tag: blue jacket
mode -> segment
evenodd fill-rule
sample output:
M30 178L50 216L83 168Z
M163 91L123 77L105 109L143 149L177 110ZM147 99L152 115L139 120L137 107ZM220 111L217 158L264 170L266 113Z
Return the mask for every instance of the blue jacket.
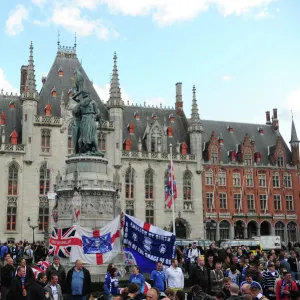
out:
M107 274L105 279L104 286L104 290L106 295L111 295L109 294L116 295L119 293L119 286L118 277L111 277L111 275L109 274Z
M140 288L139 293L142 294L144 293L145 284L145 280L144 275L139 273L140 274L136 275L132 274L129 279L129 283L136 283Z

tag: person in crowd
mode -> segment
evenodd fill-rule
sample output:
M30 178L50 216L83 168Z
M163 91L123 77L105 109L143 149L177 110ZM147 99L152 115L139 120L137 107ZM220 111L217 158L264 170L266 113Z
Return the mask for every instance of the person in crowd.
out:
M259 260L259 264L260 262L263 266L264 270L268 269L267 268L268 261L268 257L267 252L263 252L261 258Z
M185 292L181 290L177 290L176 292L176 296L178 300L185 300L186 296Z
M8 258L7 259L7 264L2 268L1 273L1 300L6 300L6 297L11 287L11 284L13 279L15 275L15 269L13 263L14 263L12 258L10 257Z
M4 260L6 255L9 251L8 249L7 242L5 242L2 246L0 252L0 257L3 262Z
M212 296L208 294L204 291L202 289L200 285L194 285L191 289L190 294L189 292L188 300L193 299L210 300L214 300L216 299Z
M192 285L197 285L201 286L202 290L205 292L207 292L209 288L209 276L206 268L204 265L204 260L201 256L199 257L198 257L196 261L197 263L195 267L193 269L190 275L190 276L192 280Z
M190 259L188 255L189 255L189 252L192 246L192 244L189 244L184 250L184 254L183 252L184 257L185 273L189 274L190 270Z
M213 255L209 255L208 257L207 255L207 262L206 260L205 266L209 273L212 270L216 269L215 268L214 256Z
M290 297L291 291L298 291L298 288L296 282L292 280L292 277L290 272L288 271L283 274L283 279L278 280L277 284L276 285L276 300L288 300L292 297Z
M226 270L230 269L231 263L231 257L227 255L225 259L225 262L223 264L223 269Z
M26 250L24 252L24 256L26 260L27 265L28 264L32 264L33 262L33 251L30 244L26 247Z
M144 275L140 273L140 269L136 266L135 265L132 269L132 273L129 279L129 283L136 283L140 288L139 293L136 297L137 300L142 300L143 298L144 291L145 285L145 279Z
M55 300L63 300L63 296L61 287L58 283L58 276L54 274L52 274L50 278L50 282L46 285L44 289L45 291L45 297L46 299Z
M178 245L176 248L176 255L179 267L183 268L182 267L183 261L183 252L182 252L180 247Z
M44 287L46 286L47 278L46 274L42 272L38 274L36 282L35 280L32 280L29 286L28 291L28 299L31 300L44 300L45 296L45 292Z
M149 300L158 300L160 296L160 294L159 290L158 290L155 288L151 288L147 291L146 295L146 299Z
M119 294L119 285L118 276L118 272L117 268L113 268L110 270L110 274L106 276L104 284L104 290L106 298L106 300L112 300L115 295Z
M77 260L76 259L75 266L68 271L67 275L65 288L66 292L69 296L69 300L81 300L86 299L88 294L90 294L91 290L91 278L90 273L87 269L83 267L83 264L81 260Z
M216 300L225 300L226 296L224 292L220 290L221 291L216 292L215 297Z
M298 260L297 255L295 251L291 251L291 255L288 259L287 262L289 263L291 271L292 278L294 281L298 280Z
M31 267L27 266L27 262L26 262L25 258L22 258L20 261L20 266L24 267L25 271L25 275L28 280L34 279L34 274Z
M164 271L163 270L163 266L162 262L158 261L156 266L156 270L153 270L150 275L150 277L151 285L156 288L161 292L162 292L165 290L166 284L166 276Z
M222 265L220 262L216 262L216 266L215 270L210 270L210 290L212 295L215 295L217 292L218 291L222 289L223 285L224 274L223 273L221 267L222 269Z
M6 300L26 300L28 299L27 294L27 280L26 276L25 269L22 265L17 268L17 274L12 278L10 289L6 297Z
M275 291L275 282L278 277L279 279L279 274L275 269L275 265L274 263L270 263L268 267L268 269L263 275L261 285L262 285L263 293L269 300L275 300L276 296Z
M191 265L196 264L196 258L200 256L201 255L200 251L197 247L197 246L196 242L193 242L192 246L189 250L188 255L189 260L190 258L190 263ZM192 265L191 268L193 267ZM192 271L191 269L190 271Z
M242 286L241 284L241 288L240 288L242 296L243 295L249 295L250 293L250 284L246 283L245 282Z
M255 287L259 288L260 291L262 291L262 288L259 282L253 280L253 278L251 272L248 272L246 275L246 280L240 283L242 284L240 284L241 286L245 283L247 283L251 286L257 286Z
M178 262L176 259L172 259L171 264L171 265L166 271L165 276L166 274L166 279L167 287L172 289L175 290L183 289L184 287L184 276L181 268L178 267Z
M239 271L240 266L239 259L237 256L233 256L232 261L232 265L236 266L236 267Z
M223 287L222 291L224 292L225 296L225 300L229 298L231 296L230 289L231 282L230 278L226 277L225 277L223 281Z
M283 255L279 255L280 267L280 268L284 268L289 272L291 272L291 268L289 263L286 261L284 256Z
M124 296L124 300L132 300L137 299L138 294L139 296L140 291L140 287L135 283L130 283L128 286L128 287L124 293L125 294Z
M46 273L49 282L51 280L51 276L53 275L57 275L58 279L58 282L62 289L63 290L64 290L64 286L66 279L66 272L64 268L60 263L60 259L58 256L54 256L53 261L53 263L47 268Z
M252 286L249 288L250 294L251 295L253 300L268 300L268 298L262 294L260 290L256 287L254 286Z
M242 298L243 297L239 296L239 286L234 283L231 283L230 286L230 294L231 294L229 298L227 299L230 300L242 300Z
M225 273L225 276L230 278L231 282L236 284L239 285L240 285L241 280L241 276L240 272L235 265L231 265L229 271L228 269Z

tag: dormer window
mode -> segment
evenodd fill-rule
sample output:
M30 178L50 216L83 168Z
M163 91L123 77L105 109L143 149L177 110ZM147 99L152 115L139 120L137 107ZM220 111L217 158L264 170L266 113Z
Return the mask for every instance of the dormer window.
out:
M9 104L9 108L15 109L13 108L15 108L15 104L12 100Z
M184 141L181 148L181 152L183 155L187 155L188 151L188 147L185 141Z
M63 77L63 71L61 67L58 71L58 73L59 77Z
M212 147L210 153L210 160L212 164L217 164L218 162L218 151L217 147Z
M233 127L230 125L228 125L227 128L229 132L233 133Z
M224 144L224 140L221 134L218 138L219 144L222 145Z
M255 160L256 164L260 164L261 162L261 153L260 152L256 152L255 155Z
M140 120L140 116L138 111L137 110L134 114L136 120Z
M152 119L155 120L157 120L157 114L155 113L152 114Z
M262 127L258 127L258 130L259 134L263 135L264 133L264 131Z
M51 91L52 96L55 97L56 97L57 94L55 86Z
M248 166L252 165L252 155L250 154L244 154L244 164Z
M1 124L2 126L6 125L6 117L3 111L1 114Z
M126 151L130 151L131 149L131 142L129 138L127 139L126 139L124 143L124 147Z
M170 114L169 117L170 122L173 123L174 123L174 119L175 119L173 114Z
M15 129L11 134L10 137L11 144L16 145L17 143L18 135Z
M134 125L135 124L132 123L128 124L127 128L129 133L129 134L133 135L134 133Z
M151 152L158 152L159 149L158 149L162 144L162 133L159 127L157 126L156 126L152 129L151 134Z
M68 97L72 97L73 93L73 91L74 90L70 89L68 91Z
M284 167L284 156L281 154L280 154L277 159L277 166L280 167Z
M173 130L172 126L169 126L167 130L168 137L173 137Z
M51 112L52 108L51 109L51 104L47 104L45 108L45 112L46 116L51 116Z

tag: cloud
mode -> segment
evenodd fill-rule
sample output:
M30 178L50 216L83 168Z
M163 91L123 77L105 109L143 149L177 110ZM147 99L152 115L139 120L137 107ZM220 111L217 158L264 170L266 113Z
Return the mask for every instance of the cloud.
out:
M45 5L48 1L49 0L31 0L31 1L33 4L41 7Z
M8 35L14 36L18 34L24 30L23 21L27 20L29 15L29 11L24 5L18 4L14 9L10 11L9 17L6 22L6 31Z
M113 14L114 13L121 13L125 15L136 16L142 16L151 15L154 21L161 25L169 25L176 22L184 21L195 18L202 12L206 11L214 5L223 16L235 15L239 16L248 13L252 10L257 9L261 7L265 7L272 2L277 0L188 0L184 1L180 0L133 0L129 1L111 0L103 0L101 1L94 1L94 3L98 3L105 2ZM82 2L84 0L76 0ZM87 2L93 1L91 0Z
M269 12L267 7L257 13L255 16L256 19L263 19L268 18L272 16Z
M231 81L232 80L232 76L230 75L223 75L222 77L222 81Z
M94 87L99 96L101 100L105 103L107 102L109 98L110 84L108 83L102 87L96 84L94 84ZM125 104L128 105L128 104L130 105L133 103L130 96L125 92L121 88L121 92L122 98Z
M80 8L75 6L58 5L54 10L52 17L52 22L57 25L59 25L63 27L67 30L71 32L76 32L78 36L89 36L94 34L100 39L106 39L110 36L111 30L104 23L101 19L92 20L85 15L82 15L82 12ZM113 30L112 35L115 36L117 34Z
M43 27L46 27L50 25L51 21L49 20L42 21L40 20L35 20L34 19L33 24Z
M4 72L2 68L0 68L0 90L4 89L3 90L3 92L6 93L6 92L10 94L11 93L16 94L14 93L18 93L18 92L17 88L14 88L8 81L5 76Z

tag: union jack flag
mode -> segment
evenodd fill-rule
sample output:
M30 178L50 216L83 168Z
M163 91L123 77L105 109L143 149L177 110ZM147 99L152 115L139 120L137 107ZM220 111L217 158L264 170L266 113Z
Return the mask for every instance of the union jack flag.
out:
M65 258L70 257L70 255L71 249L73 245L80 246L82 246L82 240L76 237L75 236L76 230L76 226L73 226L69 228L64 228L60 229L54 228L52 232L52 235L49 242L50 249L49 251L49 255L54 256L52 255L57 256Z
M39 261L36 265L31 268L34 274L35 279L37 279L38 274L41 273L46 273L47 268L49 267L51 263L47 261Z
M176 200L177 196L177 188L174 173L174 169L172 161L168 167L168 177L166 181L165 200L165 205L170 209L173 203L173 199ZM173 187L172 185L173 182ZM172 196L173 193L173 198Z

